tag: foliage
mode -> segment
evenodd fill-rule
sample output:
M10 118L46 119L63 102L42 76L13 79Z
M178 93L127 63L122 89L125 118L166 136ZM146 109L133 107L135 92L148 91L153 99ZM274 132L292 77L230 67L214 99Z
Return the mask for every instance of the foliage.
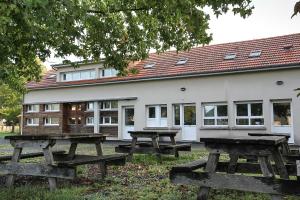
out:
M21 94L11 89L6 85L2 84L4 85L0 85L0 119L4 119L5 121L5 125L10 126L14 126L19 123L19 117L21 113L21 104L22 98Z
M66 0L62 1L50 0L0 0L0 80L18 89L22 88L22 84L26 81L40 78L41 69L38 60L45 61L53 51L55 56L62 57L74 55L85 60L99 61L99 59L104 58L104 65L114 67L120 71L120 76L128 73L127 67L129 62L146 58L150 49L154 49L159 53L174 47L179 51L188 49L193 46L210 43L212 36L208 33L210 16L206 10L211 9L216 16L220 15L230 10L244 18L251 14L253 7L250 0L174 0L105 0L101 1L93 0Z

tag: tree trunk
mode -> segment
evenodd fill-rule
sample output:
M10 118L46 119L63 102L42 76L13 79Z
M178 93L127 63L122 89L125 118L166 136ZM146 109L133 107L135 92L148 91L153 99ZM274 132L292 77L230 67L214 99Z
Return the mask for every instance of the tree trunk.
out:
M14 133L15 131L15 125L12 125L11 133Z

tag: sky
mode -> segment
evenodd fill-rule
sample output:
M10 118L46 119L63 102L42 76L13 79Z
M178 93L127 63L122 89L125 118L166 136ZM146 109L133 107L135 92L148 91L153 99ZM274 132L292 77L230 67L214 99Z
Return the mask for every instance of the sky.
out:
M229 12L217 18L213 15L211 15L210 28L209 32L213 34L213 41L209 44L215 44L239 41L247 40L270 37L291 34L296 33L300 33L300 13L291 19L291 15L293 14L294 6L298 0L253 0L254 9L252 15L245 19L239 16ZM50 58L45 64L48 66L62 62L62 59ZM72 56L69 60L73 60Z

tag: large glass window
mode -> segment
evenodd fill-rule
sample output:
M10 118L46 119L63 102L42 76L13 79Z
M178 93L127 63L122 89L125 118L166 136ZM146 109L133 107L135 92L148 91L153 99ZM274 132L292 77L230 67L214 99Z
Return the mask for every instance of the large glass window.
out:
M94 117L87 117L86 120L86 124L87 126L94 125Z
M29 126L38 126L39 124L39 118L27 118L26 121L26 125Z
M117 110L118 108L118 101L103 101L101 102L100 103L100 109L103 110Z
M236 125L247 126L260 126L264 125L263 110L263 105L261 102L258 102L254 103L237 103L236 106Z
M167 106L165 105L151 105L146 107L147 109L147 127L167 127Z
M59 118L46 117L45 119L44 117L44 125L47 126L58 126L59 124Z
M27 105L27 112L31 113L35 112L39 112L39 105L37 104L33 104L31 105Z
M60 104L45 104L45 110L46 112L50 112L59 111L60 110L59 105Z
M107 77L113 77L117 76L118 72L116 69L112 68L106 68L108 69L104 69L100 70L100 77L104 77L102 78Z
M228 126L228 111L227 105L204 105L203 108L204 117L203 118L204 121L203 122L204 126Z
M128 126L134 126L134 108L125 108L125 125Z
M94 109L94 102L88 102L86 106L87 106L86 109L88 111L93 111Z
M179 104L175 104L173 107L174 111L174 125L181 125L180 121L181 122L181 120L180 120L181 112L180 105Z
M61 80L64 81L69 81L86 80L93 79L97 78L95 76L95 69L91 69L93 70L83 70L79 71L65 72L61 73Z
M100 124L105 125L114 125L118 124L118 117L116 116L104 116L100 117Z
M280 102L278 103L273 103L273 124L276 126L288 126L292 125L291 114L291 109L290 102Z
M193 105L185 105L184 108L184 125L196 125L196 107Z

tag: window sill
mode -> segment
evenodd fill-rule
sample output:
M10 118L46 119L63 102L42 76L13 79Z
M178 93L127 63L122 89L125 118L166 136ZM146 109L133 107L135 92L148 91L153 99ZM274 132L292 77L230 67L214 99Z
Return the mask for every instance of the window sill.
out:
M38 127L40 125L24 125L27 127Z
M231 127L231 130L266 130L268 129L264 126L260 126L256 127L254 126L245 127L241 126L243 127L236 126L235 127Z
M218 126L214 127L207 127L203 126L199 128L201 129L199 130L229 130L231 129L227 126L228 127L222 127Z
M98 126L105 127L114 127L119 125L117 124L101 124Z
M60 110L45 110L44 113L51 113L60 112Z
M181 130L181 127L145 127L142 129L147 130Z
M58 124L53 124L49 125L43 125L46 127L56 127L60 125Z

